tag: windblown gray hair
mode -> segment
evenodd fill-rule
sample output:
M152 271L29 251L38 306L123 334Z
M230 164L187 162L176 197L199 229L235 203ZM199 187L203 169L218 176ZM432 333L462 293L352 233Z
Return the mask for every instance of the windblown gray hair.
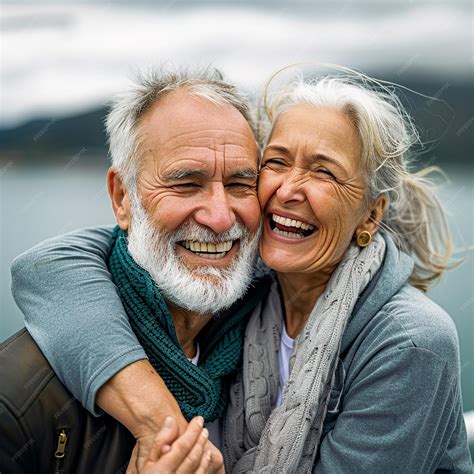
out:
M180 89L185 89L192 95L200 97L219 105L224 105L228 104L236 108L245 118L254 130L249 102L245 96L239 92L235 86L224 80L220 71L212 67L197 69L183 69L162 67L136 73L130 89L116 95L112 100L111 107L106 119L106 127L108 138L110 155L112 164L117 170L130 192L135 190L139 164L138 138L136 128L138 121L156 101L173 91Z
M262 146L266 145L276 122L281 114L298 104L304 103L318 107L331 107L345 114L357 129L362 147L362 158L365 165L367 184L367 204L383 193L387 195L389 203L380 225L385 232L391 234L399 248L414 258L415 267L411 277L412 284L426 291L432 283L436 281L446 269L451 268L452 242L445 211L437 196L435 186L426 176L439 168L432 167L416 172L410 172L410 165L414 158L413 147L419 140L419 135L409 115L394 92L386 87L376 87L377 81L364 77L370 80L362 80L358 77L342 76L327 76L306 82L300 73L295 81L265 98L267 116L259 122L259 134Z

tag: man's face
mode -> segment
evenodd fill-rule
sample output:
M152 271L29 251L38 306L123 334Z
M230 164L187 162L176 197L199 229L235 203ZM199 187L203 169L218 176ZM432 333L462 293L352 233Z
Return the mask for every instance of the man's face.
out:
M166 297L178 305L200 312L213 312L228 306L241 296L250 280L250 266L255 258L260 220L260 209L256 190L257 168L257 148L253 134L245 118L234 107L215 105L204 99L194 97L183 91L176 91L165 97L143 116L138 125L140 170L138 180L138 203L132 203L132 220L129 238L129 250L135 260L151 274ZM210 304L195 306L193 300L208 299ZM227 294L227 303L216 307L212 300L225 300Z
M163 231L173 232L186 222L194 222L211 230L217 234L228 231L235 222L239 222L252 233L256 232L260 219L260 210L256 190L257 168L257 148L253 134L245 118L232 106L217 106L204 99L194 97L183 91L175 91L159 101L141 120L138 127L142 165L138 181L138 190L142 203L152 222L158 224ZM182 242L177 245L176 250L186 265L192 267L211 265L215 267L227 267L239 251L239 241L233 241L218 249L212 247Z

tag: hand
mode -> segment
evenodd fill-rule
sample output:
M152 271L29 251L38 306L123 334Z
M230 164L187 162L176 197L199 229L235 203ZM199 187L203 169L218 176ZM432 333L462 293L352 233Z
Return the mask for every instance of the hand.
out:
M202 426L204 421L202 417L196 417L189 424L184 433L180 437L178 426L175 420L168 416L163 427L154 439L147 458L140 469L140 474L169 474L167 473L188 474L192 473L201 474L206 474L209 470L212 457L211 451L206 446L208 439L208 430ZM137 445L132 454L130 465L136 464ZM127 468L127 474L131 471Z
M129 463L128 473L136 474L147 461L157 433L162 429L164 420L168 416L172 416L178 424L179 432L177 436L184 433L188 424L181 411L177 402L161 378L156 372L148 360L141 360L131 364L120 371L104 384L98 392L96 401L99 406L126 427L137 440L133 453L133 462ZM208 441L205 447L212 452L210 471L217 474L224 474L222 453ZM136 386L141 387L140 391L136 390Z
M149 428L142 431L142 434L137 437L137 442L132 453L132 456L128 467L127 474L137 474L142 472L145 464L149 459L151 450L155 448L157 437L157 429L150 434ZM182 426L182 423L178 424L176 420L171 417L167 417L158 434L160 441L163 445L170 445L182 434L187 430L188 425ZM223 462L223 457L220 451L207 439L205 447L206 451L211 451L211 460L208 471L214 474L225 474Z

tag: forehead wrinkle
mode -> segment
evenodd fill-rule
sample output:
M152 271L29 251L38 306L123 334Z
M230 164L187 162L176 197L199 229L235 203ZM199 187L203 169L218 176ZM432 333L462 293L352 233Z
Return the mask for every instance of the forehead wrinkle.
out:
M220 145L224 145L228 142L230 138L234 137L237 142L245 141L248 137L245 133L223 128L221 129L209 129L187 130L180 133L174 133L172 137L168 137L165 141L170 142L183 139L186 140L207 140L212 141L214 145L218 143Z
M225 145L229 145L235 147L248 148L246 141L247 137L245 133L241 133L233 131L225 130L225 136L220 137L216 136L209 136L209 132L213 129L204 130L188 131L176 134L171 137L164 137L158 131L153 134L145 127L137 127L137 148L143 149L145 146L148 151L153 154L155 149L159 150L168 149L172 152L179 151L183 149L202 150L222 151Z
M255 169L247 166L243 169L233 173L230 177L245 179L252 179L257 177L258 173L258 162L259 162L257 149L253 150L252 148L252 156L250 157L248 152L241 155L237 154L235 150L233 150L233 155L232 160L236 167L238 166L238 162L242 160L247 161L250 159L255 165ZM236 145L235 143L229 143L225 140L223 150L223 168L224 176L227 176L227 166L228 162L227 155L228 151L231 150L237 146L243 148L250 150L247 146Z
M274 149L275 151L279 151L285 154L288 154L289 152L289 151L285 146L277 144L274 144L270 143L265 147L263 151L264 153L268 150Z
M217 172L217 163L218 159L217 155L217 151L215 141L215 137L214 139L214 147L212 148L214 155L214 170L211 176L215 176ZM223 173L225 173L225 146L223 150L224 158L224 168Z
M184 170L184 172L196 173L200 173L204 176L209 176L209 167L210 161L209 159L205 159L193 157L184 158L165 160L160 169L160 174L164 176L177 174Z
M179 168L163 175L162 178L164 180L176 180L188 178L200 178L204 179L209 177L209 173L203 170L192 168ZM230 179L237 179L256 180L258 177L258 173L256 169L250 167L246 167L238 170L228 176L224 169L223 179L227 180ZM220 182L220 179L214 178L216 179L209 179L210 182Z
M250 155L244 144L235 144L233 143L229 145L223 144L216 144L215 139L213 142L200 145L194 144L183 144L167 149L163 147L157 147L161 155L172 157L176 159L185 160L191 159L211 161L210 157L212 156L215 163L219 156L224 156L225 159L226 151L229 153L228 148L232 148L231 153L235 155L234 159L244 159ZM257 157L255 157L255 162L257 162ZM153 153L153 152L150 148L150 152Z

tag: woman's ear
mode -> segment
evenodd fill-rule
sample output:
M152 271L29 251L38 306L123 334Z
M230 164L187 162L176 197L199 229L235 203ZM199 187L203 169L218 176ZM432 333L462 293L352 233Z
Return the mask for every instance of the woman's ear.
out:
M107 182L108 192L112 202L113 211L115 215L117 223L121 229L128 231L130 226L131 218L131 210L129 196L128 192L119 174L115 168L111 167L108 171L107 176Z
M356 235L363 231L368 231L373 236L379 228L382 219L386 208L388 204L388 199L386 194L380 194L376 199L371 205L366 213L364 218L356 229Z

